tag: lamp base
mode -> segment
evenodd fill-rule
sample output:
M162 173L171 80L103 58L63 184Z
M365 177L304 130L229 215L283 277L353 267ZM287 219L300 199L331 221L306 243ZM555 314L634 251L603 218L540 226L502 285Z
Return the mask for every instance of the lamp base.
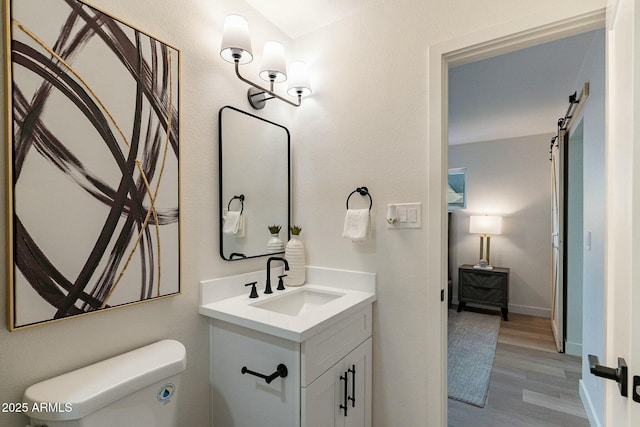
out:
M491 270L493 270L493 266L489 265L483 266L479 264L477 264L473 266L474 269Z
M478 264L474 265L473 268L480 269L488 270L492 270L494 268L489 264L487 259L481 258Z

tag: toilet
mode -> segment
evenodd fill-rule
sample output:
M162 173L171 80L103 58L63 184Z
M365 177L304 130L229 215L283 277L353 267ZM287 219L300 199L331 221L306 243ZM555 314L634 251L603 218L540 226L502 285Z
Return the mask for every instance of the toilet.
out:
M163 340L129 352L41 382L31 386L25 391L23 401L31 427L173 427L178 427L177 412L177 402L180 391L180 377L186 366L186 349L180 342L173 340Z

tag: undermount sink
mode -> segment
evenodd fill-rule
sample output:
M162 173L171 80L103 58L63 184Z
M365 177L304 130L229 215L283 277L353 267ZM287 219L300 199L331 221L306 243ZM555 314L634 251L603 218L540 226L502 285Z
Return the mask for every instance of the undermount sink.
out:
M265 310L291 316L297 316L306 312L322 306L346 294L340 293L326 292L313 289L298 289L290 292L281 296L274 297L265 301L260 301L249 305Z

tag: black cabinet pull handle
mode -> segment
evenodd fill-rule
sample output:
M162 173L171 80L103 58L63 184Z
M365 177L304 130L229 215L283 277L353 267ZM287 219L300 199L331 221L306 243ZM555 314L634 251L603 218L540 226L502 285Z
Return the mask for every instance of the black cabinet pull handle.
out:
M345 370L344 376L341 375L340 378L341 382L343 379L344 383L344 404L340 404L339 408L344 410L344 415L346 418L348 411L348 374Z
M628 386L627 365L625 359L621 358L618 358L618 367L617 369L599 365L599 360L597 356L589 354L588 359L590 368L590 372L596 376L617 381L620 393L623 397L628 397Z
M248 374L264 379L267 384L269 384L275 379L279 377L285 378L288 374L288 368L283 364L279 364L277 367L275 372L269 375L265 375L254 371L249 370L246 366L242 367L241 372L243 374Z
M356 374L355 365L351 365L353 367L348 369L348 372L352 373L352 395L348 398L352 403L352 407L355 407L356 398L355 397L355 376Z

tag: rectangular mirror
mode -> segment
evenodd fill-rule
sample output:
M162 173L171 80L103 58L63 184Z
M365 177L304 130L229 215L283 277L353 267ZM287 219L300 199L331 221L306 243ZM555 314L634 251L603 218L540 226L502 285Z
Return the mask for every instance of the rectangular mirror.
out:
M289 237L290 217L290 136L287 128L230 106L224 106L219 113L219 120L220 244L220 256L226 260L237 260L284 252L282 248L274 247L269 226L278 225L282 227L279 236L285 244Z

